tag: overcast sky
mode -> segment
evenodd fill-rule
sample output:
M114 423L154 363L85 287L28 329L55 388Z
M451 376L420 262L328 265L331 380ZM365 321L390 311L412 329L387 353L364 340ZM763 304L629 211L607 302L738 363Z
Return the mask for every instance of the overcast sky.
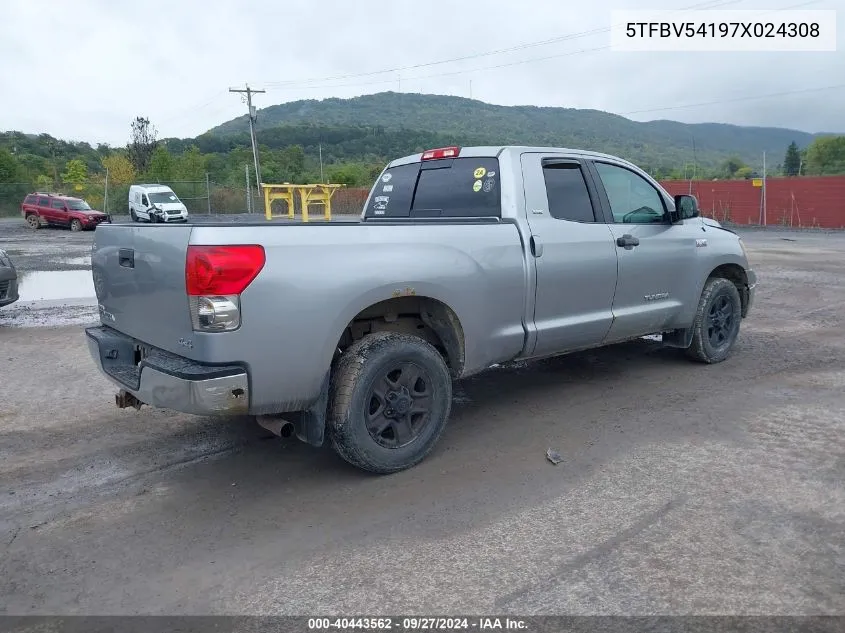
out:
M469 96L495 104L557 106L606 110L638 120L671 119L687 122L717 122L798 128L804 131L845 131L845 0L715 0L709 3L691 0L337 0L147 0L142 4L117 0L0 0L0 131L45 132L64 139L125 145L133 116L149 116L161 136L193 136L245 112L245 105L227 89L247 82L268 92L254 97L258 108L293 100L352 96L388 90ZM609 51L612 9L682 9L707 4L728 9L838 9L838 52L820 53L629 53ZM835 86L840 88L752 99L746 97ZM441 64L429 63L469 56L474 58ZM334 81L313 80L351 75Z

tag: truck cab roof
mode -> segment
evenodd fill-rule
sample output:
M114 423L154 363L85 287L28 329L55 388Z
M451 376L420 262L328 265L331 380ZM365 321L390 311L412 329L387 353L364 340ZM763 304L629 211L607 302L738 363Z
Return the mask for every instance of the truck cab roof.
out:
M478 146L456 147L457 153L451 157L455 158L468 157L499 157L506 152L515 154L528 153L550 153L576 155L586 158L601 159L625 164L639 169L632 163L617 156L583 149L541 146L528 146L503 145L499 146ZM425 151L396 159L390 162L387 167L388 168L422 161Z

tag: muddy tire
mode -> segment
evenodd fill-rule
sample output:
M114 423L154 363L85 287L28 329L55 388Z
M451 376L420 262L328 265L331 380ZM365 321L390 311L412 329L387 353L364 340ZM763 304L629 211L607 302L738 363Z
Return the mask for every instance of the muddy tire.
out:
M711 364L721 362L729 356L738 335L741 321L741 300L739 292L734 283L722 278L709 278L705 284L694 320L692 342L686 353L688 357L699 362Z
M34 214L26 215L26 221L29 227L34 230L41 228L40 220L38 216Z
M129 212L130 218L132 222L137 222L140 220L139 219L134 210L134 208L130 207Z
M70 226L70 230L74 232L78 232L82 230L82 226L81 222L77 219L73 219L71 222Z
M450 414L452 395L452 382L448 368L443 358L433 346L418 337L402 333L378 332L364 337L349 347L336 362L331 381L327 430L334 450L347 462L361 469L380 474L387 474L407 469L417 464L427 456L440 438Z

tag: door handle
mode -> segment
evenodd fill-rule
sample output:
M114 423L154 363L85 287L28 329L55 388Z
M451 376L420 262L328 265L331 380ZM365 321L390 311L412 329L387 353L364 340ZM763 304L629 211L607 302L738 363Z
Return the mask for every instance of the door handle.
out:
M623 247L627 250L630 250L634 247L639 245L639 239L629 234L625 234L617 239L616 243L618 247Z
M134 250L122 248L123 249L119 249L119 264L121 267L134 268Z
M530 239L530 245L531 251L533 256L537 258L542 256L543 250L543 246L538 237L533 235L532 235Z

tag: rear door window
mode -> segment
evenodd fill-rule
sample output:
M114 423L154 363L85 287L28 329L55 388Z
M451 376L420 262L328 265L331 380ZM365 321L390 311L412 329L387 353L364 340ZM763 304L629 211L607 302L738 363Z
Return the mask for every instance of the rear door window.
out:
M585 223L591 223L596 221L593 207L585 179L578 163L552 163L543 165L543 171L550 213L556 219Z
M498 159L489 157L481 158L459 157L397 166L386 171L380 178L373 189L365 216L374 218L413 217L499 217L501 213Z

